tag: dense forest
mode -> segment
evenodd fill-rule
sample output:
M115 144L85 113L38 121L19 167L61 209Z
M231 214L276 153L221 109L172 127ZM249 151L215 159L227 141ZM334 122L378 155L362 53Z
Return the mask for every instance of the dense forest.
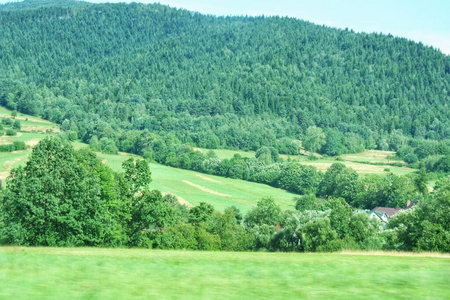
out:
M396 150L412 164L431 156L435 159L429 165L449 154L450 122L450 58L437 50L408 40L387 35L359 33L319 26L298 19L282 17L215 17L155 4L92 4L67 0L63 1L28 1L0 6L0 104L24 113L39 115L58 124L74 138L100 143L103 151L110 152L120 150L143 154L156 139L210 148L235 148L256 150L263 146L272 146L282 153L296 154L295 139L304 139L309 128L320 127L326 140L316 151L330 155L374 149Z

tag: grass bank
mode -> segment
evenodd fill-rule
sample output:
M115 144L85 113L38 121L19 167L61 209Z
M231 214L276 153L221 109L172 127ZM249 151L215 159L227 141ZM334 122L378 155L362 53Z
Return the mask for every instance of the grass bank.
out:
M61 248L28 248L2 247L0 251L0 298L5 299L172 299L379 299L448 299L448 284L450 277L450 259L439 255L435 257L386 255L374 254L360 255L356 253L340 254L259 253L167 251L123 249Z

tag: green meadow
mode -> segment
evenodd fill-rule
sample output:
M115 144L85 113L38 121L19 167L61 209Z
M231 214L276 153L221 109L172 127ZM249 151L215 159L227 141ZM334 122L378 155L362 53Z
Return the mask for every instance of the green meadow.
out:
M339 158L333 157L320 157L316 160L309 160L307 155L280 155L281 158L299 161L301 164L314 166L320 171L324 172L334 163L341 163L351 168L360 174L387 174L391 172L397 175L405 175L417 171L417 170L406 167L393 166L389 164L396 162L405 164L400 160L391 158L395 156L395 152L389 151L371 150L367 150L361 153L341 155ZM213 150L201 148L196 148L194 149L206 153L209 151L213 151L220 159L231 159L236 153L243 157L255 157L255 151L230 150L222 149L215 149Z
M448 285L450 278L450 256L433 255L407 256L371 253L359 254L322 254L245 252L241 253L234 252L169 251L134 249L53 248L33 248L1 247L0 252L0 299L7 299L449 299Z
M283 209L294 208L294 203L292 200L296 195L285 191L262 184L210 175L187 170L179 169L153 163L149 165L152 172L152 182L149 188L159 190L164 193L168 193L177 196L182 203L193 205L198 205L201 201L211 203L218 210L222 211L229 206L236 206L243 214L256 205L256 202L262 198L268 196L272 197ZM132 155L122 153L119 155L110 155L98 153L98 157L115 171L122 172L122 162L130 157L136 157Z

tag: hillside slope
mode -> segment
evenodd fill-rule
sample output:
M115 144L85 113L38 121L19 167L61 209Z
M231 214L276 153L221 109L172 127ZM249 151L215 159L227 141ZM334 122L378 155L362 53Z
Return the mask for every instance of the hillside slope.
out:
M43 7L39 9L0 11L0 87L0 103L22 112L38 115L60 124L67 120L64 129L74 131L87 143L94 137L111 139L122 150L140 153L143 149L127 141L131 131L146 130L164 136L171 132L182 142L209 148L227 147L256 150L262 145L276 145L284 137L297 138L313 125L323 128L328 136L337 136L349 153L357 151L358 147L386 149L396 147L388 142L390 136L395 134L419 138L442 139L450 137L450 58L435 49L403 39L379 34L358 34L351 31L333 29L290 18L268 17L214 17L158 5L132 4L75 5L71 7Z

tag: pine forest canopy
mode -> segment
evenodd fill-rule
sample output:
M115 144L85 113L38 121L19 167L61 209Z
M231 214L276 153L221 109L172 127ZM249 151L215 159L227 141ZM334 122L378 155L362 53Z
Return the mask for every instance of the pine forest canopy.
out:
M284 138L297 138L306 134L308 128L316 126L324 130L328 141L331 137L344 138L366 148L384 148L389 136L396 135L421 139L442 140L450 138L450 58L437 50L409 40L388 35L359 33L320 26L294 18L276 17L215 17L155 4L92 4L76 1L28 1L0 6L0 104L27 113L38 115L62 125L62 129L73 131L84 141L107 139L124 151L141 152L146 145L135 146L136 142L127 142L130 136L145 132L167 137L172 135L181 142L208 148L229 147L255 150L262 146L273 146ZM360 148L347 144L346 150L356 152Z

